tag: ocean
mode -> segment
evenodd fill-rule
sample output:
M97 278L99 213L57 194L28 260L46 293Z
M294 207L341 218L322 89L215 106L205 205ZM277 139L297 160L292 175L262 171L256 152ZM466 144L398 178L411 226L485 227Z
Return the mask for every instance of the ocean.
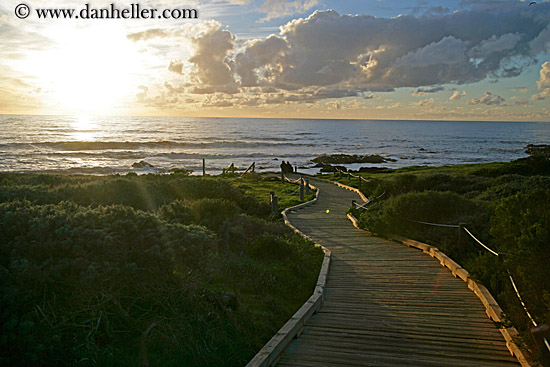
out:
M145 173L154 172L163 173L175 168L191 169L196 174L202 174L202 159L205 159L207 174L218 174L232 163L239 168L245 168L255 161L257 171L277 171L282 160L289 161L303 172L316 173L320 170L313 167L312 159L323 154L354 154L367 155L376 154L396 160L379 164L361 164L347 165L351 169L362 167L386 167L393 168L415 165L437 166L470 163L509 161L526 156L525 146L529 144L550 144L550 123L522 122L484 122L349 120L216 118L36 116L0 115L0 171L76 174L123 174L129 172ZM154 167L148 169L132 168L133 163L145 161Z

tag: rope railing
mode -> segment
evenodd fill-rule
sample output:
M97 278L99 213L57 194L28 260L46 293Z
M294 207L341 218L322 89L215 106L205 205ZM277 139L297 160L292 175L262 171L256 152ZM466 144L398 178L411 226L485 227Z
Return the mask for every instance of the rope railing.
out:
M548 325L539 325L532 316L520 293L513 276L505 262L502 262L505 268L515 293L525 313L534 327L531 331L539 347L545 346L547 350L545 352L547 359L550 354L550 343L545 335L548 333ZM493 255L502 258L500 259L505 259L505 254L496 251L492 249L479 240L469 229L464 226L464 223L454 224L449 224L425 222L402 217L402 219L415 223L437 227L448 228L458 228L459 232L459 242L460 240L460 234L462 229L476 242L484 249ZM380 196L374 199L370 200L363 204L358 204L354 201L353 203L356 208L367 209L366 205L383 196L386 192L384 191ZM342 171L337 168L338 172L344 172Z
M295 180L291 179L286 176L284 176L284 180L290 183L300 183L301 179L297 179Z
M294 196L298 192L300 201L305 201L305 195L308 195L311 188L308 180L304 180L302 176L300 179L291 179L282 173L281 174L281 178L282 182L288 182L294 184L298 184L299 186L297 189L290 193L283 195L276 195L274 191L270 193L270 197L271 209L273 214L278 214L278 199L284 197Z
M504 262L504 266L511 284L518 299L524 311L535 329L532 329L533 336L536 338L535 334L539 325L535 320L529 311L527 307L512 275L507 265ZM462 228L480 245L486 250L495 256L505 258L505 254L496 252L483 243L479 240L465 227ZM550 353L550 343L548 340L548 338L543 336L542 339L542 344L544 344L547 349L548 353Z
M224 174L229 173L235 174L237 171L241 171L242 170L236 167L235 166L233 162L229 167L225 168L222 169L222 175L226 175ZM250 171L251 172L255 172L255 162L254 162L249 166L244 170L244 171L240 173L238 177L240 178ZM204 159L203 162L203 172L205 171L204 164Z
M283 197L287 197L295 195L296 193L300 191L300 187L297 188L297 189L290 193L285 195L278 195L276 196L280 198Z
M367 205L368 205L379 199L384 196L386 192L384 191L382 194L377 197L373 198L362 204L357 203L354 199L352 202L356 209L361 209L366 210L368 209Z
M465 227L462 228L479 244L489 252L498 257L498 256L502 255L497 252L493 250L484 244L479 240Z
M437 223L426 222L422 221L418 221L407 218L401 217L401 218L410 222L412 222L426 225L439 227L452 228L460 228L460 225L441 224Z
M355 175L348 171L344 171L336 167L334 168L340 173L347 174L351 177L363 179L363 177L358 175Z

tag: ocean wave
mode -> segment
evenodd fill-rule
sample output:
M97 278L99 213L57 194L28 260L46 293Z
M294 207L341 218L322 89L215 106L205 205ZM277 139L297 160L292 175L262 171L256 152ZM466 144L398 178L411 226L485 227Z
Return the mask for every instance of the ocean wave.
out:
M313 147L317 144L307 143L296 143L267 141L257 142L235 141L192 142L179 142L163 140L161 141L127 142L109 141L68 141L48 142L26 143L14 143L0 144L0 150L11 149L45 149L61 151L83 151L128 150L132 151L137 150L176 149L204 149L221 148L238 149L263 148L276 147L280 148L289 147Z

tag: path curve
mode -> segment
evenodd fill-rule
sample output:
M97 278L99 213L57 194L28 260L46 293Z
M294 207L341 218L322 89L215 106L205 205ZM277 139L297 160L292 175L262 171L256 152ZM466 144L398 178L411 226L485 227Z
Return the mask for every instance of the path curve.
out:
M484 306L462 280L454 278L449 270L441 266L439 262L417 250L390 241L375 237L355 228L345 216L352 200L358 200L357 194L330 183L310 179L311 183L321 189L317 204L288 214L289 221L303 232L332 251L332 257L323 306L306 324L303 332L283 354L277 366L284 367L389 366L455 366L459 367L488 366L500 367L519 366L517 360L511 356L500 333L486 316Z

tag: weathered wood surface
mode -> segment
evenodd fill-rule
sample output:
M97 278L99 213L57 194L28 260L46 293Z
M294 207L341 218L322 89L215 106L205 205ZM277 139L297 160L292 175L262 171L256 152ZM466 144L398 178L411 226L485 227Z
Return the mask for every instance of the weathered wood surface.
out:
M357 194L329 183L312 180L312 184L319 187L321 192L317 204L288 214L289 222L332 251L332 260L324 297L324 306L307 323L301 336L293 342L281 357L278 366L316 367L351 366L519 366L517 360L510 355L503 337L486 315L484 306L463 280L453 277L450 270L441 266L439 261L417 250L386 240L370 236L366 232L356 229L346 217L346 211Z

